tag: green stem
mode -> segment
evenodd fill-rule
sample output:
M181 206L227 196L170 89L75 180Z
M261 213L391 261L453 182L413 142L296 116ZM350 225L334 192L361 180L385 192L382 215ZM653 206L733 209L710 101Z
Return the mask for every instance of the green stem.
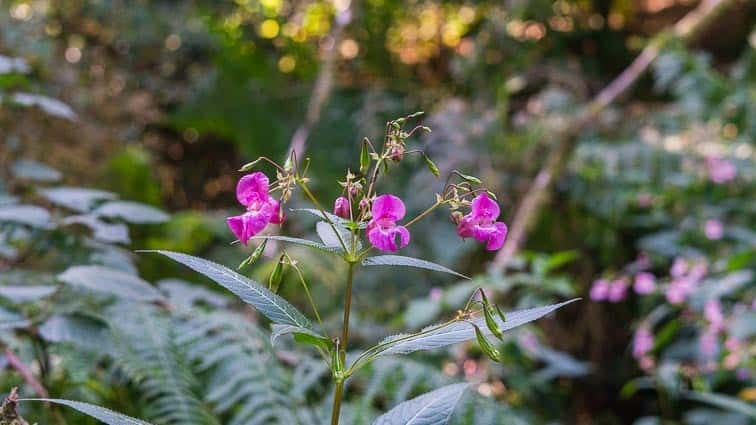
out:
M331 220L326 212L320 203L317 199L312 193L307 186L304 181L300 179L300 186L305 194L308 198L316 207L320 212L327 223L331 226L339 241L344 252L347 253L348 249L342 237L341 233L335 223Z
M343 366L345 362L349 333L349 324L351 305L351 300L354 271L354 263L350 261L348 269L344 307L344 311L342 335L338 345L339 349L338 355L340 360L338 370L335 371L336 382L336 386L334 394L331 422L332 425L338 425L339 421L340 411L343 394L344 381L346 378L343 373Z
M408 227L417 222L428 215L429 214L444 203L445 202L436 202L424 211L417 216L415 217L403 226Z

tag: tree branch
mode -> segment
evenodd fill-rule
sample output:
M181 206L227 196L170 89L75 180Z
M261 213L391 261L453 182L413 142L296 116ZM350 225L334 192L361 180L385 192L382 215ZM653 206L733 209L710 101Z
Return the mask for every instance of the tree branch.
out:
M496 270L504 270L511 259L524 243L529 229L537 220L555 180L561 176L576 146L579 133L594 122L601 112L629 90L648 69L651 64L659 55L658 43L652 42L646 47L627 68L597 95L559 135L548 155L542 168L536 175L528 190L518 206L510 228L507 243L494 259L492 267ZM674 25L671 33L689 43L695 40L700 32L725 10L742 0L703 0L698 7L690 12Z

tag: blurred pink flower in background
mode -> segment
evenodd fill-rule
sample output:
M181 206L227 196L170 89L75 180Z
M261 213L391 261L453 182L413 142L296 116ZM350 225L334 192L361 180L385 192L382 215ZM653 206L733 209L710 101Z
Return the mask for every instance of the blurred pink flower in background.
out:
M432 287L429 292L429 299L432 301L440 301L443 295L443 291L441 288L437 287Z
M715 357L717 353L718 349L718 340L717 336L718 334L716 330L711 328L707 328L702 333L699 340L699 345L702 356L706 359L711 359Z
M737 174L737 168L731 161L717 157L711 156L706 159L706 165L708 174L711 181L717 184L720 184L728 182L734 179Z
M687 272L688 268L688 264L686 260L677 256L674 261L670 269L670 275L674 278L679 277L683 275Z
M714 219L710 219L705 222L704 227L704 233L706 237L710 240L718 240L722 238L724 231L724 227L722 223L718 220Z
M640 359L647 355L653 348L654 344L654 338L649 328L645 326L640 326L636 331L633 338L633 358Z
M655 279L654 275L648 272L641 272L637 274L636 273L633 287L636 293L642 295L650 294L655 291L656 287Z
M719 300L715 299L710 299L705 303L704 310L704 317L709 323L711 328L718 332L724 330L724 317Z
M608 295L609 289L609 282L604 279L599 279L593 282L592 287L590 291L590 298L594 301L601 301L606 300Z
M609 301L615 303L619 302L625 299L627 295L628 284L623 278L617 279L611 282L608 292L607 299Z

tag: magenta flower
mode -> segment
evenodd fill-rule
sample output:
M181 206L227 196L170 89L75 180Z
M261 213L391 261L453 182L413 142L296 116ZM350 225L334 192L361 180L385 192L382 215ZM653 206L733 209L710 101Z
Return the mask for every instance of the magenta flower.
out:
M250 238L262 231L270 223L278 224L283 222L285 218L282 211L280 202L269 195L269 180L262 172L257 172L241 177L237 185L236 192L238 201L247 208L247 212L241 215L227 218L228 226L242 244L246 246Z
M636 330L633 339L633 358L640 359L645 356L653 349L654 343L654 338L652 334L648 328L643 326Z
M717 331L721 331L725 329L724 323L725 319L722 310L721 305L718 299L710 299L705 302L704 308L704 317L709 323L711 328Z
M731 161L713 156L706 159L706 165L710 180L717 184L725 183L735 179L737 172L737 168Z
M619 302L625 299L627 295L628 283L623 279L617 279L610 284L608 291L607 300L613 303Z
M397 225L396 221L401 220L404 216L406 212L404 204L401 199L393 195L387 194L378 196L373 202L372 207L372 217L367 226L367 235L370 242L374 247L380 250L394 252L408 245L410 238L409 231L403 226Z
M334 205L333 212L335 215L345 219L351 219L351 205L349 201L346 197L340 196L335 200Z
M646 295L654 292L656 287L655 278L653 274L646 272L641 272L637 274L636 273L633 287L636 293L640 295Z
M492 200L488 197L487 193L483 192L472 201L471 212L463 217L460 221L457 228L458 235L463 238L473 237L478 241L486 243L486 249L492 251L500 249L503 245L508 231L506 224L502 222L495 222L500 214L500 209L497 203Z
M592 287L590 291L590 298L595 301L601 301L606 300L608 295L609 289L609 282L604 279L599 279L594 281Z

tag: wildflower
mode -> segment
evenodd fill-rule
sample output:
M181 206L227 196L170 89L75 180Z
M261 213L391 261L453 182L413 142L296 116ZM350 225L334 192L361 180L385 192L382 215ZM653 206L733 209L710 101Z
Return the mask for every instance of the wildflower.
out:
M686 273L688 269L688 265L687 261L679 257L677 257L674 261L671 267L670 271L670 275L675 278L680 277Z
M350 219L351 215L351 205L348 199L342 196L341 196L336 199L334 203L334 207L333 211L335 215L345 219Z
M724 232L724 228L722 223L718 220L710 219L705 222L704 227L704 233L707 239L712 240L718 240L722 238Z
M719 331L724 330L724 318L719 300L715 299L710 299L705 303L704 310L704 317L709 323L712 329Z
M238 201L247 208L247 212L241 215L226 218L228 225L232 232L236 235L240 242L246 246L250 238L262 231L270 223L278 224L283 222L285 218L282 211L280 202L269 195L269 180L262 172L257 172L241 177L237 185L236 192Z
M396 222L404 217L406 212L404 204L401 199L393 195L385 194L377 197L374 201L372 207L372 217L367 226L367 235L371 244L378 249L384 251L395 251L406 246L409 243L410 237L409 231L403 226L397 225Z
M640 359L646 356L653 348L654 342L654 338L648 327L642 326L637 329L634 335L633 340L633 358Z
M471 212L463 217L459 223L457 229L458 235L464 238L473 237L477 240L486 243L486 249L491 251L500 249L503 245L508 231L506 223L494 221L499 217L500 211L498 204L489 198L487 193L483 192L472 201Z
M665 295L667 300L670 304L677 305L682 304L685 300L691 291L692 286L689 280L685 278L679 278L672 281L666 290Z
M655 278L653 274L646 272L641 272L635 275L634 285L633 287L636 293L640 295L644 295L653 293L656 287Z
M737 170L734 164L728 160L716 157L710 157L706 159L706 165L709 179L716 184L720 184L728 182L734 179L737 174Z
M595 301L602 301L607 299L609 288L609 282L604 279L599 279L594 281L592 287L590 291L590 298Z
M617 279L610 284L607 297L607 300L614 303L619 302L625 299L627 295L627 291L628 285L624 279Z

